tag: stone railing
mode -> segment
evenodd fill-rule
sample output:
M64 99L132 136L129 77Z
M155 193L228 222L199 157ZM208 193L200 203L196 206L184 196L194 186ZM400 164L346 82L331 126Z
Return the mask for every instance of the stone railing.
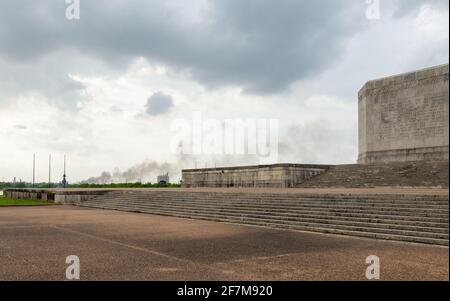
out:
M28 199L48 201L53 201L58 204L75 204L93 199L97 196L102 195L110 191L108 190L81 190L59 189L24 189L12 188L4 190L4 195L7 197L17 199Z

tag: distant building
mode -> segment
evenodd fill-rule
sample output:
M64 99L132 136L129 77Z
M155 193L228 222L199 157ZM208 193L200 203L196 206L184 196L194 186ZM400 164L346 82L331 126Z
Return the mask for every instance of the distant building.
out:
M157 183L160 184L166 184L170 183L169 175L167 172L166 174L158 176L157 179Z

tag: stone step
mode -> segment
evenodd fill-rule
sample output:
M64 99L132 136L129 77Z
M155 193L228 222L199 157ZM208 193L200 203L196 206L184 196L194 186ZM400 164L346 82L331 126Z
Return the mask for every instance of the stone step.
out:
M412 204L416 203L419 204L436 204L449 205L449 196L425 196L391 195L337 195L333 196L327 195L323 195L285 194L235 193L222 193L192 192L187 193L170 191L160 192L146 191L144 192L111 192L103 196L115 196L122 195L128 197L138 196L139 197L157 196L167 198L182 197L186 198L201 199L207 198L231 200L236 199L242 199L253 200L257 199L270 201L275 200L298 201L298 200L313 201L322 201L345 202L352 201L377 202L390 202Z
M309 201L301 199L295 200L284 200L280 199L274 200L269 200L253 198L243 199L245 198L234 199L228 198L223 200L230 204L241 203L254 203L263 204L267 203L280 205L313 205L327 205L351 207L355 206L358 207L362 206L364 207L405 208L422 210L423 209L441 209L448 210L449 206L448 202L445 204L426 204L420 203L416 204L406 203L401 203L393 201L386 203L382 203L366 201L325 201L319 200ZM103 200L105 201L118 199L122 198L128 200L139 200L143 199L164 201L168 200L175 201L182 201L223 202L222 198L197 198L185 196L157 196L149 194L143 194L141 195L110 195L96 198L99 200Z
M188 213L178 210L175 211L167 209L162 210L158 209L149 209L149 208L138 210L135 208L127 208L123 206L98 206L94 208L100 208L125 211L157 214L161 214L171 216L180 216L192 218L200 218L210 220L230 221L232 220L239 223L250 224L260 223L259 224L271 225L274 227L280 227L301 230L307 230L317 232L337 233L344 234L344 232L359 233L369 233L376 234L377 238L384 236L397 236L406 237L409 241L424 242L433 240L437 245L439 240L443 244L446 240L448 246L448 234L442 234L422 232L398 230L356 227L336 225L318 224L295 222L290 221L286 223L286 221L265 220L225 216L212 213L213 214L203 214L188 212Z
M448 234L449 232L448 227L435 227L411 225L400 225L381 223L374 223L351 221L346 221L336 220L331 217L326 219L308 218L300 218L296 216L274 215L263 215L255 213L225 210L216 210L212 213L228 216L237 216L243 218L255 218L267 220L282 220L288 222L290 221L295 222L299 221L302 222L319 223L354 226L383 228L388 229L404 230L439 233ZM147 206L125 205L120 205L108 203L100 206L105 207L124 208L128 210L134 210L138 211L148 209L160 209L164 210L166 209L180 212L201 213L211 214L210 209L188 207L180 208L164 206Z
M231 200L207 199L177 198L166 198L142 196L143 197L123 197L121 198L128 200L148 200L165 202L169 200L176 202L191 202L226 203L236 205L243 204L241 205L253 204L266 205L287 206L293 207L296 206L307 207L305 206L314 207L327 207L331 206L340 208L343 207L351 209L374 208L378 208L386 210L399 209L405 209L409 211L422 211L424 210L429 211L438 210L449 211L449 205L420 205L388 204L377 204L362 202L348 202L344 203L340 202L304 202L303 200L291 201L287 202L283 201L251 200ZM100 200L115 200L121 197L108 197L110 198L103 198Z
M339 210L331 209L289 208L263 208L256 206L239 207L233 206L218 206L206 204L202 204L198 205L190 205L194 207L203 207L208 208L211 210L215 210L218 208L225 208L243 211L247 210L262 212L267 212L273 214L277 213L296 214L306 214L329 215L336 215L352 217L352 216L361 217L365 217L382 216L387 219L424 221L444 223L448 223L448 215L444 215L444 217L438 217L420 216L410 212L393 214L393 212L375 212L366 210L354 212L350 212L344 209ZM168 204L162 204L159 202L153 202L145 201L141 204L147 204L170 205ZM111 203L122 204L125 202L117 201L111 201ZM182 204L174 204L174 206L186 206Z
M125 208L132 211L137 211L154 208L160 210L168 210L174 212L178 211L179 212L183 212L185 211L190 212L194 212L198 213L201 212L207 214L235 215L240 216L242 217L242 213L238 212L233 214L226 212L223 213L217 210L213 211L207 208L199 208L177 207L170 207L161 205L161 206L156 205L150 206L141 206L122 204L102 204L101 208L105 208L110 207L115 209L118 208ZM267 215L264 216L268 219L272 217ZM275 216L274 213L273 216Z
M180 202L164 200L161 201L157 200L150 200L144 199L140 202L155 202L169 204L173 203L176 204L197 204L201 206L208 206L212 207L221 206L227 206L245 209L246 208L257 208L271 210L286 210L293 211L298 210L325 211L335 212L368 213L373 213L389 215L401 215L405 216L410 215L427 217L448 218L448 210L422 210L424 209L416 210L410 209L394 210L391 208L358 207L332 206L322 206L318 205L310 206L280 206L277 204L272 204L268 205L255 203L250 205L242 204L230 204L226 202L201 201L189 202ZM117 202L123 202L120 198ZM100 199L95 201L101 201ZM132 201L126 201L129 203Z
M279 210L277 211L250 207L246 209L232 207L228 206L216 207L209 206L207 204L202 206L198 205L189 205L190 208L200 208L212 211L227 211L240 213L259 214L269 214L289 217L302 218L331 219L330 218L338 220L362 222L373 222L373 220L379 221L383 221L383 223L388 223L402 225L418 225L420 224L427 227L448 228L448 222L438 222L431 220L422 219L418 218L413 220L399 219L399 216L385 216L387 215L379 216L370 216L365 218L350 216L349 217L337 215L331 212L323 212L320 214L298 212L291 210ZM108 202L102 202L108 204L136 206L144 207L147 206L158 206L165 207L170 206L176 208L185 208L187 204L174 203L170 204L157 202L131 202L112 201ZM90 205L102 204L99 202L91 202Z
M251 212L266 213L284 215L290 216L309 217L316 217L327 218L334 217L340 219L348 220L369 219L375 219L387 221L400 224L403 223L408 223L415 224L420 223L431 224L433 223L439 225L439 226L448 225L448 218L441 219L437 218L421 217L410 216L390 215L378 215L363 213L341 213L322 211L317 212L315 211L303 211L281 210L276 211L270 210L264 210L251 208L247 210L243 210L239 207L239 212ZM91 203L87 202L85 204L86 206L90 205L95 206L100 203L95 202ZM214 211L217 207L213 208L209 208ZM122 204L122 202L118 202L115 204Z
M172 191L113 191L79 204L88 207L191 218L295 230L329 233L387 239L443 245L448 245L449 225L449 196L387 195L307 194L289 194L198 192Z
M354 188L361 187L422 187L440 187L449 188L449 182L448 161L437 162L421 161L416 162L398 162L386 164L364 164L340 165L333 167L319 175L299 185L299 187L307 188L328 187L350 187Z

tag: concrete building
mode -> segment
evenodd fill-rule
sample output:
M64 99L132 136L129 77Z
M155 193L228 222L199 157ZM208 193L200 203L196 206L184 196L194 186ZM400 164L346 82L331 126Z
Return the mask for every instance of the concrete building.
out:
M371 81L367 82L359 92L359 152L358 163L384 163L398 161L449 160L449 64L439 66Z
M168 173L161 175L157 176L157 183L160 184L166 184L170 183L170 181L169 174Z
M182 186L187 188L196 187L274 187L284 188L294 187L330 168L330 165L312 165L290 164L277 164L273 165L243 166L238 167L199 169L190 169L182 171Z

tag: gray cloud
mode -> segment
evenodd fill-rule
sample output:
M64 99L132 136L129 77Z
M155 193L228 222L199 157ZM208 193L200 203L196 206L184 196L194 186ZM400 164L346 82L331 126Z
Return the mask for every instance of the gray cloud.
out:
M0 102L10 102L19 97L26 96L43 96L51 104L63 110L73 110L77 109L77 104L89 100L84 84L73 79L70 75L79 72L87 71L95 65L93 62L79 57L73 58L74 53L66 52L64 53L56 53L29 61L3 60L0 54ZM69 59L71 63L68 63Z
M82 2L80 21L65 20L65 2L49 0L36 1L30 0L0 1L0 57L35 64L37 60L50 53L79 51L85 57L89 56L106 61L111 68L125 68L134 58L143 57L154 63L162 63L176 70L188 71L192 78L211 88L231 85L243 88L244 92L258 94L276 93L286 90L294 81L315 77L336 62L344 50L345 41L359 31L363 30L368 22L365 18L366 1L342 0L282 0L219 0L208 2L207 6L197 11L189 6L182 8L177 1L102 0ZM402 17L415 11L423 4L439 5L448 10L448 0L396 0L393 6L389 3L385 5L394 12L394 17ZM67 72L79 69L71 55L59 58L59 63L67 68L58 67L54 76L67 85ZM69 85L68 90L71 95L49 93L52 98L74 98L73 92L77 93L77 88ZM194 22L184 15L186 11L198 16Z
M161 92L157 92L152 95L152 96L148 98L146 105L146 114L150 116L155 116L164 114L170 111L170 109L174 106L172 97Z
M14 125L13 128L16 130L26 130L28 127L24 125L16 124L18 125Z
M175 69L186 70L198 81L209 87L235 85L243 88L245 92L262 94L282 91L295 81L313 76L322 71L342 53L343 41L363 27L365 4L349 0L323 0L309 1L287 0L280 1L268 0L221 0L208 2L209 6L197 23L183 17L180 10L173 7L172 2L131 0L127 1L111 0L83 1L81 21L67 21L64 14L65 6L63 1L42 0L38 2L30 0L7 1L1 1L0 9L0 54L18 60L34 60L50 52L75 49L105 60L115 67L124 67L134 57L145 57L151 62L161 62Z
M15 131L5 131L3 137L5 141L14 141L14 145L16 149L28 151L35 151L41 149L46 149L54 153L63 153L72 154L78 156L86 156L98 152L99 147L98 142L98 137L96 137L96 129L92 127L93 119L84 117L75 114L71 111L57 111L57 114L52 115L50 119L45 119L29 122L26 127L27 130L15 128ZM22 124L18 123L19 126L23 128Z

